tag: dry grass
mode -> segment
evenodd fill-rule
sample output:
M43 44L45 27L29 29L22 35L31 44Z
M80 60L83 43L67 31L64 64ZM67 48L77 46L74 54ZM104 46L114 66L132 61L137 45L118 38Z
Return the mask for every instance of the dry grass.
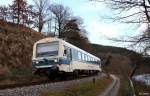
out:
M12 84L13 82L18 80L19 83L20 78L24 78L28 80L30 78L31 70L31 63L32 51L34 42L35 42L40 39L44 38L44 36L40 33L39 33L34 30L23 26L19 26L19 27L12 23L8 23L3 21L0 21L0 57L0 82L4 82L4 83L10 82L13 78ZM17 78L16 79L16 80L13 79ZM30 72L29 70L30 68ZM5 81L6 79L6 82Z
M29 68L29 66L31 63L32 50L34 42L36 42L38 40L43 38L42 34L39 33L29 28L23 27L18 27L14 24L10 24L5 22L0 21L0 31L1 29L0 36L0 54L0 65L6 66L6 65L10 67L15 67L27 65Z
M112 82L112 79L111 78L107 79L109 78L102 78L104 79L100 79L96 80L95 84L94 85L92 81L90 82L85 82L77 84L70 86L65 90L61 91L56 91L50 92L52 91L43 93L42 94L41 96L98 96L106 87L107 86Z
M132 91L129 80L126 78L124 77L126 76L120 76L120 80L121 84L120 82L120 87L119 91L118 96L132 96Z

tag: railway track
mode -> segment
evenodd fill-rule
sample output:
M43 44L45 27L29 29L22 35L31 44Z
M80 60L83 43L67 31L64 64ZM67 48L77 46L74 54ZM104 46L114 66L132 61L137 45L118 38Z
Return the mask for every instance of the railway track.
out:
M77 78L70 77L68 78L59 79L61 78L56 78L56 80L48 80L50 79L44 80L34 81L30 82L26 82L13 84L8 84L0 85L0 90L7 89L11 89L19 87L23 87L35 85L45 84L50 83L60 82L72 80L81 79L81 78L90 77L88 76L81 76Z
M52 83L52 81L46 80L42 81L30 82L24 83L26 82L22 83L10 84L6 84L0 85L0 90L7 89L12 89L18 87L22 87L34 85L43 84L48 83Z
M49 81L39 82L35 82L31 84L17 85L10 85L4 88L4 86L2 90L2 87L0 91L0 96L40 96L40 93L43 92L48 91L61 90L65 89L68 86L72 84L78 83L86 81L91 81L92 83L92 79L95 78L97 79L103 77L103 75L97 75L99 76L83 77L82 77L74 79L65 80L65 81L63 80L59 81L61 80L55 81Z

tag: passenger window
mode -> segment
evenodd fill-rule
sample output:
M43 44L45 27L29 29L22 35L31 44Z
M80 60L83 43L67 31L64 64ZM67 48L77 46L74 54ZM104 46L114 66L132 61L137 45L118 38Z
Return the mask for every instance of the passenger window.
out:
M85 61L87 61L87 55L85 55Z
M87 56L87 61L89 61L89 56Z
M72 56L73 54L74 59L78 59L78 51L76 50L74 50Z
M81 60L82 59L81 54L82 53L78 51L78 59Z
M89 61L89 56L87 56L87 61Z
M84 62L85 58L83 52L82 55L82 59Z
M90 61L90 57L88 55L88 61Z
M90 56L90 58L90 63L92 60Z

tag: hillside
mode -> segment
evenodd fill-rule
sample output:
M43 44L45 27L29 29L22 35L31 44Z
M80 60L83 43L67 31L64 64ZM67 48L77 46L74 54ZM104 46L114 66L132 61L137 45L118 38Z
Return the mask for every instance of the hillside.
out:
M105 46L94 44L92 44L93 53L101 58L103 62L103 71L110 73L117 74L117 76L119 76L121 84L120 82L119 96L129 96L127 95L132 94L130 82L128 77L133 75L144 74L150 73L150 69L149 71L150 65L150 58L141 57L141 55L133 51L125 49L126 48L115 47L109 46ZM135 89L139 95L139 92L148 92L149 88L145 86L141 85L139 87L139 83L136 83L134 82ZM108 57L110 58L109 60L107 59ZM105 62L107 61L108 63ZM140 91L137 91L138 90Z
M139 54L135 52L134 51L119 47L107 46L100 45L96 44L90 44L92 45L93 53L97 56L102 59L103 63L104 64L106 60L110 55L111 57L110 61L108 65L103 65L106 66L108 71L112 73L119 74L123 74L130 75L130 74L132 71L134 67L134 63L141 58L140 54Z
M96 44L92 44L93 49L92 47L94 53L97 54L97 52L104 53L113 53L123 55L129 56L130 55L138 55L136 56L141 55L131 50L129 50L125 48L118 47L110 46L105 46Z
M18 74L23 74L25 73L27 69L31 69L31 61L32 51L32 47L35 41L36 41L44 37L43 35L29 28L27 28L23 26L18 26L12 23L7 23L3 21L0 21L0 55L0 79L7 78L8 78L14 75L18 76ZM20 70L19 72L17 71Z

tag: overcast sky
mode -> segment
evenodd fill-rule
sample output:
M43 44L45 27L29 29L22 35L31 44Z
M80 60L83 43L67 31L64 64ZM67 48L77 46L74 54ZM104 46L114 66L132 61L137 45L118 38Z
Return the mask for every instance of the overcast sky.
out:
M143 29L143 26L142 26L136 30L135 31L135 26L133 26L130 24L123 24L115 22L112 22L112 20L104 19L104 17L111 16L113 15L113 11L104 4L102 3L94 2L90 2L90 0L53 0L51 1L60 4L64 4L62 5L67 6L71 9L74 16L78 16L82 18L83 18L85 29L86 29L88 33L88 37L90 41L90 42L104 45L115 46L123 46L127 44L119 43L115 43L111 41L107 40L107 38L119 38L125 36L131 36L136 33L140 30ZM0 0L0 4L2 5L5 4L9 4L13 1L11 0ZM26 0L29 2L32 2L28 0Z

